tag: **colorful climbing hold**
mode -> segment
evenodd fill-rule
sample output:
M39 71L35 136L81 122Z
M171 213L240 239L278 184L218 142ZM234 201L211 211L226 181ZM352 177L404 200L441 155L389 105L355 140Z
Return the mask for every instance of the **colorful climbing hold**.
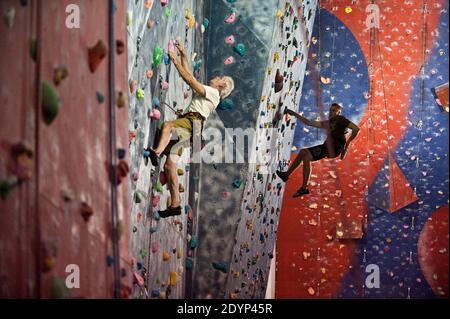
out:
M64 79L68 77L69 73L68 68L65 66L58 66L56 69L55 67L53 81L56 86L58 86Z
M240 43L238 44L234 47L234 51L238 53L241 57L244 57L246 54L246 49L244 44Z
M103 103L105 98L103 94L101 92L97 91L96 94L97 99L98 103L102 104Z
M224 62L225 65L229 65L233 63L234 63L234 57L232 56L230 56L226 58Z
M212 264L213 268L220 271L224 273L228 273L228 267L229 267L228 263L224 262L213 262Z
M188 256L185 260L185 268L188 269L192 269L193 265L193 259L189 257Z
M235 39L233 35L231 35L225 38L225 42L226 44L230 44L230 45L235 43Z
M178 278L178 274L175 272L170 272L170 278L169 282L171 286L175 286L177 283Z
M101 62L106 56L108 51L107 47L103 41L99 40L96 45L88 49L88 51L89 67L91 72L94 73L97 69Z
M225 22L226 23L231 23L235 22L236 18L236 14L237 13L233 12L228 16L226 17Z
M162 48L158 46L157 45L154 49L153 54L153 65L156 67L158 67L161 62L164 53Z
M125 94L121 91L120 90L117 94L116 103L118 108L122 108L126 106L126 98Z
M159 110L157 109L152 109L149 114L149 117L154 120L160 120L161 116L161 114Z
M83 202L82 201L81 208L81 214L85 222L88 222L92 216L93 214L93 210L87 203Z
M241 184L242 184L242 180L240 179L236 179L235 181L234 179L233 186L236 188L240 188Z
M232 100L230 99L223 99L225 100L221 100L218 106L219 109L222 110L230 110L234 108L234 104Z
M52 85L45 81L43 81L42 86L42 113L44 121L47 125L51 124L58 114L60 110L60 98L58 93Z
M167 252L165 252L167 251L163 252L162 257L163 257L163 261L167 261L171 259L171 255Z
M141 89L138 89L136 93L136 97L139 101L140 100L144 99L145 95L145 91Z

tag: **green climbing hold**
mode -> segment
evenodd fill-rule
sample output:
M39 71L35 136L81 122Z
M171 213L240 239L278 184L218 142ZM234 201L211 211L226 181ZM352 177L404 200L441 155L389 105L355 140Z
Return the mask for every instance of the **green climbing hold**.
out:
M145 94L144 90L140 89L138 89L136 95L137 99L140 100L144 99L145 95Z
M60 98L58 93L52 85L45 81L43 81L42 86L42 112L44 120L47 125L51 124L58 114L60 109Z
M132 11L130 10L128 11L127 12L126 22L127 26L130 26L132 23Z
M16 185L17 185L18 181L17 177L16 176L12 176L7 179L0 182L0 197L4 200Z
M143 260L147 255L147 251L145 249L141 249L140 251L140 255Z
M35 39L31 39L30 42L30 54L33 61L36 61L37 57L37 40Z
M237 1L235 0L227 0L228 3L234 3Z
M188 257L185 260L185 268L188 269L192 269L193 265L193 259Z
M218 106L219 109L224 110L229 110L234 108L234 104L232 100L228 99L223 99Z
M141 191L137 191L136 193L135 191L135 195L134 197L135 203L139 204L140 203L141 203L143 199L143 195Z
M234 47L234 51L238 53L241 57L244 57L246 54L246 49L244 44L240 43L238 44Z
M160 181L158 180L156 184L155 188L157 192L162 193L163 191L163 187Z
M220 271L224 273L228 273L228 267L229 267L228 263L224 262L213 262L212 264L213 268Z
M153 63L155 67L158 67L160 64L162 60L164 53L162 48L158 46L157 45L154 49L153 56Z
M50 288L50 295L52 299L66 299L69 295L70 290L69 289L66 285L65 279L58 277L53 277L51 281Z
M171 15L171 10L168 6L165 10L165 15L168 19Z

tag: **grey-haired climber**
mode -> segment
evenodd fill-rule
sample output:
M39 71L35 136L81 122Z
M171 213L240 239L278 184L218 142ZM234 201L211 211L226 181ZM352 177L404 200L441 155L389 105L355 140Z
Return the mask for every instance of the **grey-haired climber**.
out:
M186 145L189 141L192 143L193 138L201 138L201 132L204 123L208 118L212 111L219 105L220 101L230 95L234 87L234 82L232 78L228 76L217 76L210 80L209 85L205 85L199 82L194 76L192 72L181 41L177 41L175 45L178 51L178 57L176 52L169 51L170 58L182 78L189 86L193 92L192 100L189 106L185 112L177 112L178 118L172 121L168 121L163 124L158 145L156 149L148 149L151 161L153 166L158 166L161 155L167 155L164 167L164 171L166 175L169 189L171 196L171 206L164 211L159 212L160 216L164 218L181 214L181 210L179 194L179 187L176 163L172 156L177 155L181 155L182 151L181 145ZM172 136L175 132L178 136L178 140L174 140Z
M359 127L343 116L341 115L342 106L334 102L330 107L329 112L329 119L325 121L313 121L306 118L298 113L288 109L285 113L294 116L307 125L327 130L327 138L323 144L303 149L302 149L286 172L276 171L276 174L285 182L303 161L303 183L299 190L294 195L295 198L303 195L309 194L308 184L311 173L311 162L317 161L326 158L334 158L340 155L341 160L343 160L350 144L356 137L359 131ZM352 132L348 140L345 138L349 128Z

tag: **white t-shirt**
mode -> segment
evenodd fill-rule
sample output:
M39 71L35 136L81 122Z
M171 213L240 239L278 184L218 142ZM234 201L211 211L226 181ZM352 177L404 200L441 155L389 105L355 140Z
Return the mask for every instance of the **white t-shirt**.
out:
M212 87L204 85L206 96L204 97L196 93L194 95L190 105L187 110L187 112L197 112L201 114L206 120L213 110L219 105L220 101L220 94L218 90Z

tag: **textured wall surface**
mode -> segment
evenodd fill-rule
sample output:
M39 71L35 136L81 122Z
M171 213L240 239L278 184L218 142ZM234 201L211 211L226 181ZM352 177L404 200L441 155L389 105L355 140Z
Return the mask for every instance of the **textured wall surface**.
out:
M443 112L432 93L433 88L448 82L448 1L400 1L376 1L380 15L379 29L368 29L366 8L372 1L325 1L316 17L311 50L318 58L309 60L300 108L308 118L316 118L327 111L331 101L343 103L343 114L361 127L360 134L353 143L344 161L328 160L314 163L310 186L311 194L301 199L291 197L302 181L301 167L286 185L277 243L277 258L278 262L276 298L428 298L448 296L448 262L443 261L448 254L448 221L445 217L448 207L448 113ZM293 159L299 149L321 143L325 138L315 129L299 124L295 132ZM380 270L380 287L369 289L364 283L367 276L366 266L376 264ZM322 104L317 103L318 86L322 93ZM321 73L315 71L318 59L321 63ZM435 232L430 238L430 229ZM427 12L423 20L424 7Z
M283 194L283 183L275 176L275 171L285 166L290 154L294 130L291 119L282 113L287 109L296 110L305 74L306 64L311 34L317 2L313 1L297 4L282 1L278 2L278 14L275 21L269 58L266 69L266 75L260 99L256 138L256 147L252 150L257 158L257 164L250 165L241 206L241 217L238 227L230 272L227 283L227 296L233 298L264 298L267 286L267 282L276 238L281 202ZM275 85L275 75L278 70L283 77L283 87L278 92L274 89Z
M228 99L232 101L233 107L229 109L218 108L210 117L205 127L204 139L209 142L212 138L210 129L218 129L225 143L232 143L233 137L225 134L224 128L255 128L259 112L257 101L261 93L271 40L270 27L274 22L274 14L276 10L276 1L268 1L261 5L256 1L239 1L232 3L225 1L209 1L206 5L211 23L211 28L207 36L208 43L206 73L208 79L221 74L232 76L235 82L235 89ZM212 267L213 263L230 263L237 223L241 215L240 206L243 188L247 174L248 164L246 159L244 163L232 163L202 164L200 183L199 228L198 232L199 242L196 264L194 292L196 298L221 298L225 296L226 273ZM233 49L239 44L244 45L246 53L242 56ZM231 23L224 22L232 13L236 14L236 20ZM239 188L233 188L234 180L241 180L244 184ZM235 44L226 44L225 39L234 35ZM233 56L234 62L228 65L223 62ZM247 150L241 155L248 159ZM205 152L211 151L206 147Z
M185 293L184 280L185 275L184 266L188 251L188 217L192 226L193 214L189 214L189 194L196 191L190 189L190 156L189 149L185 149L177 167L184 171L178 182L184 187L184 192L180 194L182 207L188 207L182 215L165 219L158 219L158 210L164 210L169 204L170 195L165 184L159 190L156 185L161 183L159 177L162 172L165 158L162 159L160 167L154 169L149 161L146 165L143 154L145 148L154 146L156 131L164 121L176 119L175 113L166 105L180 109L186 109L190 102L191 95L187 86L181 78L173 65L163 58L158 66L154 64L154 49L158 46L167 54L169 41L179 40L184 43L188 57L193 67L202 55L202 47L200 42L195 40L201 33L200 26L190 25L186 17L186 10L196 17L197 21L202 23L201 14L202 3L198 1L189 1L185 3L171 1L164 7L156 0L149 9L145 1L130 1L128 3L128 12L131 22L128 26L128 35L129 53L128 57L129 83L136 81L137 87L132 93L130 84L129 98L130 102L129 115L129 132L137 137L130 140L131 172L136 175L132 180L132 189L133 203L131 211L131 230L132 256L135 262L135 272L146 280L145 286L134 285L134 296L142 298L148 297L161 298L183 298ZM148 115L156 108L162 113L160 121ZM177 281L170 283L170 273L177 277ZM169 85L168 89L162 89L162 85L166 80ZM154 74L150 78L146 75L149 70ZM142 98L138 97L141 91L146 95ZM168 260L163 260L163 255L167 255ZM156 98L161 105L157 107ZM143 200L136 200L140 195ZM185 92L189 93L185 99ZM154 201L158 198L159 202Z
M83 298L98 298L113 297L113 269L107 261L112 258L112 240L109 145L110 141L108 83L108 55L93 74L89 69L87 50L101 40L108 46L109 3L105 1L29 1L23 7L19 1L2 1L2 9L11 13L9 23L3 18L0 24L0 62L2 73L1 99L3 104L0 122L1 152L0 178L4 197L0 202L0 297ZM41 90L43 81L51 83L61 100L61 109L52 123L46 124L43 119ZM128 229L129 185L126 179L117 187L119 220ZM114 52L116 72L116 90L126 91L126 54L116 54L116 47L109 47ZM117 148L127 148L127 110L116 109ZM66 267L69 263L78 265L80 273L80 289L65 290ZM125 2L117 2L115 14L116 22L115 26L116 38L125 42ZM80 29L66 28L66 6L71 3L80 8ZM131 286L131 277L127 264L122 262L124 277L120 278L124 294ZM67 67L68 76L58 85L53 84L55 68ZM33 155L26 152L12 153L12 146L19 142L29 144ZM120 239L120 250L123 257L129 253L129 241L126 232ZM87 222L81 215L83 202L94 212ZM23 181L6 193L7 186L14 177ZM36 59L30 54L32 38L37 42ZM96 96L97 91L104 96L104 101L100 103Z

